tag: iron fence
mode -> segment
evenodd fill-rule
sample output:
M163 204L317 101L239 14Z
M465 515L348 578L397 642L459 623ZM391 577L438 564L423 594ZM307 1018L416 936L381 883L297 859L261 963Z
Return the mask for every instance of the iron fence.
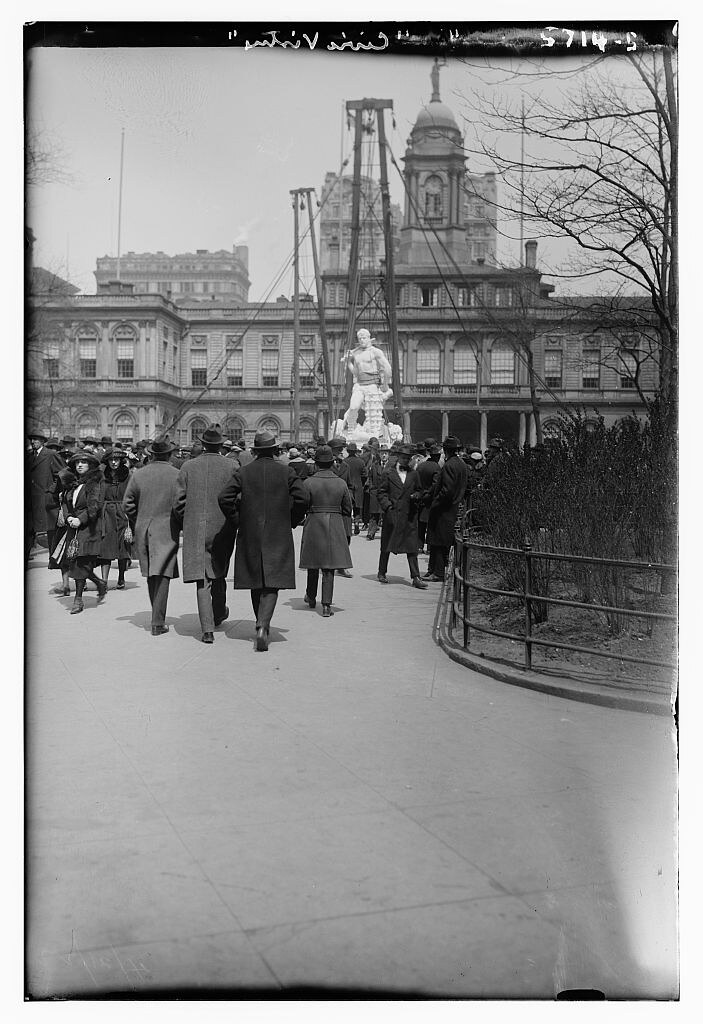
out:
M618 569L631 569L662 574L673 574L677 571L673 565L572 555L533 550L531 544L525 543L522 548L511 548L482 543L472 539L468 532L455 533L451 625L454 630L459 620L463 625L463 649L469 648L471 629L484 633L522 643L524 647L525 669L532 669L532 645L566 650L598 657L674 670L678 667L674 662L622 654L568 643L562 639L557 641L535 636L533 608L535 604L572 607L588 611L644 619L649 622L660 621L676 622L677 615L647 609L622 607L553 597L534 592L534 563L538 560L567 563L574 565L606 566ZM488 627L471 618L471 591L521 600L524 608L524 634L518 634ZM519 590L507 590L471 582L472 554L474 550L523 560L523 588Z

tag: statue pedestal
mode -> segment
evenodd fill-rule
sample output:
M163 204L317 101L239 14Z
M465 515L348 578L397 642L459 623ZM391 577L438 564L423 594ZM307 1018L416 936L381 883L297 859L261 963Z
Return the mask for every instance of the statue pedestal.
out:
M332 436L343 436L347 442L354 442L360 447L367 443L371 437L375 437L382 443L387 443L389 446L396 441L401 441L403 438L402 429L399 425L382 422L379 429L375 431L368 429L366 421L363 425L359 424L352 430L344 430L344 421L340 419L335 422Z

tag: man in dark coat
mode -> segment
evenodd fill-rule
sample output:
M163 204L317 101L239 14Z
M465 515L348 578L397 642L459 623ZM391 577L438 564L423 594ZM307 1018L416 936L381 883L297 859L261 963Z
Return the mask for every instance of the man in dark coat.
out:
M27 554L35 542L48 546L46 505L48 497L52 491L59 471L64 467L64 463L57 452L46 446L47 437L39 431L27 434L31 449L28 454L26 468L26 477L28 485L27 506L27 525L28 529Z
M364 491L364 481L366 473L366 468L363 460L359 457L357 446L354 442L348 442L347 447L347 457L344 462L348 476L347 485L351 494L353 507L353 527L355 536L360 533L360 516L363 503Z
M173 508L176 518L183 530L183 582L195 582L198 611L202 630L202 642L208 644L214 643L214 629L228 618L229 610L226 605L226 579L236 535L236 522L232 519L226 519L218 503L218 496L233 474L233 463L220 455L222 436L217 428L208 428L202 436L203 454L186 462L179 471Z
M332 467L333 472L343 480L349 489L350 487L350 474L344 454L346 446L346 439L343 437L334 437L329 440L328 445L333 452L334 460ZM344 516L343 520L348 542L351 542L352 528L352 516ZM347 568L341 568L336 570L337 574L351 579L353 575Z
M395 465L385 468L378 487L378 500L384 516L381 538L381 547L377 578L380 583L389 583L386 575L390 554L406 553L413 587L426 590L427 584L421 579L418 563L418 534L417 519L422 498L420 481L417 471L409 469L410 460L414 452L413 445L402 444L397 447L397 459Z
M304 599L310 608L315 608L320 571L322 574L322 596L323 618L334 615L332 608L335 569L352 566L348 541L342 519L352 513L352 501L348 487L332 470L333 454L329 446L320 446L316 452L317 472L305 480L303 485L309 500L300 551L300 569L307 569L307 583Z
M306 511L307 497L302 482L293 469L277 461L274 456L278 449L274 435L266 430L255 435L253 450L257 458L248 465L237 468L219 494L219 507L228 520L238 518L239 530L235 556L234 589L249 589L256 620L256 651L268 651L270 625L280 589L296 589L295 562L292 528L301 523Z
M151 607L151 636L163 635L170 629L165 623L170 580L179 576L177 560L179 541L179 527L172 511L179 470L169 462L176 446L164 438L157 438L149 448L150 462L130 477L122 503L134 537L134 549L139 560L142 575L146 577Z
M439 461L442 449L438 444L434 444L427 451L427 458L418 464L417 469L423 494L423 504L418 519L419 545L421 552L425 545L429 515L429 506L436 477L440 470ZM427 576L433 575L433 566L429 563Z
M436 477L429 509L427 538L430 546L430 556L433 572L426 577L432 582L443 582L450 549L454 542L455 523L460 502L463 500L468 480L468 469L458 454L462 444L456 436L449 435L444 440L442 445L445 457L445 461Z

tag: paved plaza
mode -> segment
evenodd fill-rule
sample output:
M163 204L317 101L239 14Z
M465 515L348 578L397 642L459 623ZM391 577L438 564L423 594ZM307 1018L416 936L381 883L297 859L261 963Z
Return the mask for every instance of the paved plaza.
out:
M341 994L548 998L569 989L598 989L609 998L669 998L677 992L676 903L676 745L671 721L662 716L605 708L500 683L455 664L432 640L440 585L411 589L405 556L391 556L388 587L375 581L379 542L352 539L353 579L336 578L333 619L303 604L305 573L298 571L298 590L280 592L268 653L255 653L249 592L228 590L229 620L217 630L213 647L200 644L194 585L172 584L166 636L151 637L146 584L135 563L124 591L115 591L115 570L104 605L89 590L83 615L69 616L72 600L52 593L61 576L48 572L45 553L33 557L27 575L27 985L29 997L213 990L278 998L303 987Z

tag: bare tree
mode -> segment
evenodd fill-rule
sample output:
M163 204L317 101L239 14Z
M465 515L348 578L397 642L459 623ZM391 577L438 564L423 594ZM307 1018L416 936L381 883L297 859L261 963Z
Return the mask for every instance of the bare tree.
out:
M574 255L564 277L621 281L612 292L647 293L660 346L660 390L662 403L672 424L676 418L678 377L678 243L677 229L678 149L678 106L675 51L665 48L660 51L597 58L566 74L561 65L518 65L501 88L464 98L473 111L472 124L480 123L473 151L488 159L501 175L503 186L495 214L504 222L526 222L534 235L571 239ZM514 143L523 134L525 146L520 150Z

